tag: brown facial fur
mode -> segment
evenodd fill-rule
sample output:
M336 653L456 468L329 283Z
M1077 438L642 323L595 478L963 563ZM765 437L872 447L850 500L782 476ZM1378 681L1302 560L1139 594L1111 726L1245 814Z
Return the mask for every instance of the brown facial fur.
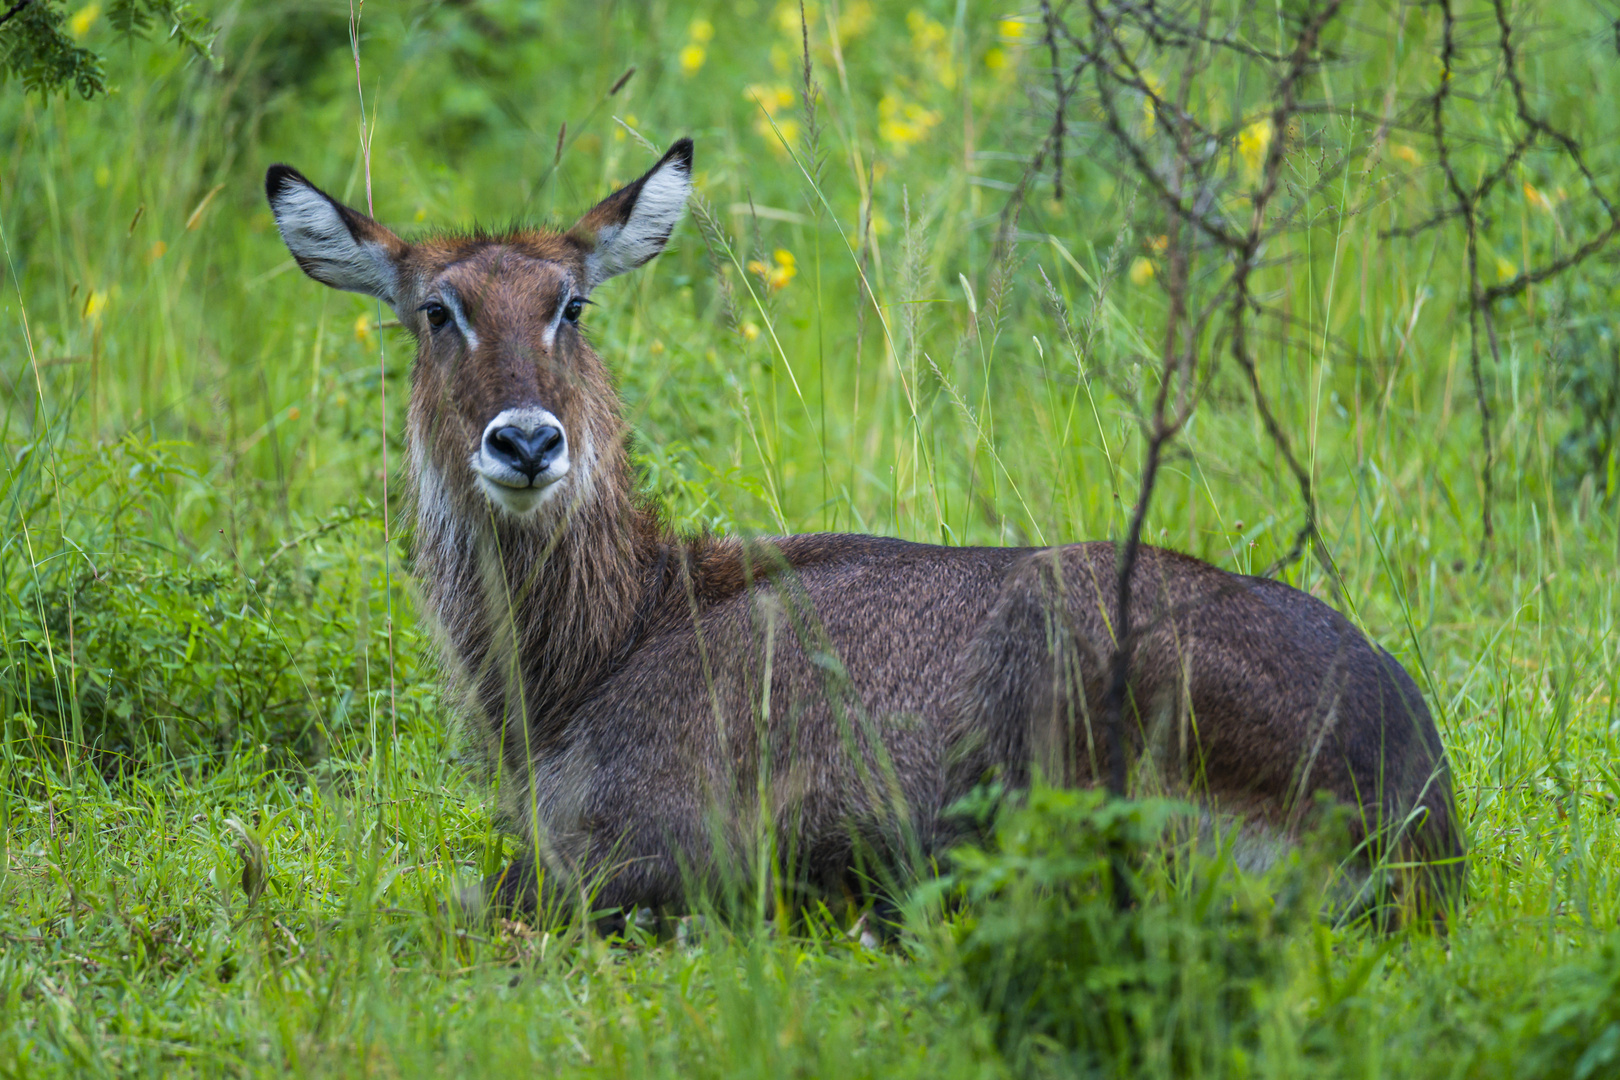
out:
M430 447L427 456L455 492L474 484L466 462L477 449L486 425L502 410L538 406L558 416L573 445L605 448L619 438L618 420L608 373L578 326L557 318L558 308L574 295L584 295L583 259L575 244L559 236L533 233L441 249L441 244L417 255L410 309L433 296L455 295L478 343L471 349L454 321L435 331L421 311L412 312L419 346L412 377L411 436L413 447Z
M347 227L392 254L400 287L395 306L419 342L409 414L410 472L417 495L416 569L471 731L498 780L502 819L533 851L487 888L496 902L519 907L571 903L593 886L595 907L684 907L697 889L754 873L758 838L770 831L786 884L838 891L864 856L891 867L927 857L955 835L943 811L987 775L1025 786L1036 768L1055 781L1091 783L1108 751L1097 725L1111 643L1114 547L1103 542L1048 549L944 548L873 537L832 535L753 540L675 537L635 497L617 398L604 365L575 326L547 333L568 284L583 284L595 237L628 220L635 198L619 192L571 230L403 243L359 214ZM1383 837L1400 858L1434 865L1418 875L1418 892L1439 907L1457 901L1464 875L1444 748L1408 673L1327 605L1279 583L1231 574L1172 552L1145 548L1136 571L1132 625L1149 627L1133 653L1130 726L1139 787L1178 792L1293 836L1318 790L1353 808L1353 841ZM467 465L487 422L501 410L532 403L559 417L580 462L555 497L525 518L497 511ZM430 327L417 306L443 288L453 289L478 343Z

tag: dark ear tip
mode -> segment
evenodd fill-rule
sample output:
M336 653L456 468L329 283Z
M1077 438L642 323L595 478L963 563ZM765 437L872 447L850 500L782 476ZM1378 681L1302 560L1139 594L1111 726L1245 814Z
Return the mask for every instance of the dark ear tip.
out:
M693 140L687 137L683 137L675 142L666 153L661 163L670 162L679 162L686 171L690 172L693 158Z
M285 188L295 185L310 186L306 178L297 170L284 164L274 164L267 170L265 185L267 198L273 203L277 197Z

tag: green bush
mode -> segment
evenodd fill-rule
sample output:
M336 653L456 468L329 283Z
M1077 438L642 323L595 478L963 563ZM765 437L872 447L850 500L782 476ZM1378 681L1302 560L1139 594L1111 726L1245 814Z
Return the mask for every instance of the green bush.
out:
M997 1044L1016 1070L1091 1076L1173 1075L1178 1076L1246 1075L1267 1023L1269 999L1284 981L1286 934L1300 910L1304 889L1245 877L1227 855L1216 859L1170 842L1176 832L1195 818L1193 809L1171 801L1115 801L1102 792L1037 788L1023 805L1002 813L991 846L962 848L953 854L955 884L970 902L969 914L959 925L958 957L961 986L989 1017ZM1115 875L1124 874L1124 893L1115 894Z
M1584 484L1599 498L1611 497L1616 491L1616 450L1620 448L1620 345L1607 322L1576 325L1558 338L1552 353L1562 404L1566 406L1566 431L1556 444L1557 478L1564 487L1578 493Z
M4 494L11 542L0 553L0 648L5 656L0 691L7 738L94 759L105 769L126 762L221 754L242 743L272 747L281 758L312 759L380 706L386 715L389 670L384 573L373 536L378 523L370 511L341 510L251 558L231 561L191 550L184 528L152 520L172 513L179 489L200 490L182 443L145 441L129 435L117 443L65 451L39 440L17 450ZM396 642L396 673L415 656L413 640Z
M1520 1075L1531 1077L1567 1077L1573 1080L1615 1076L1620 1070L1620 937L1611 934L1581 960L1556 968L1537 995L1543 1004L1539 1014L1533 1014L1533 1028L1527 1052L1521 1063Z

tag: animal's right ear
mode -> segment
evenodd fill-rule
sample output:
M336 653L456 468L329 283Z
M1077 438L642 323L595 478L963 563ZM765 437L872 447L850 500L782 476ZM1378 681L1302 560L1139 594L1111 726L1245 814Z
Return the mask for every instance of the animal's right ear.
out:
M266 172L266 193L282 238L299 266L312 278L339 289L364 293L395 306L399 293L397 262L407 252L407 245L392 232L369 217L334 200L290 166L276 164Z

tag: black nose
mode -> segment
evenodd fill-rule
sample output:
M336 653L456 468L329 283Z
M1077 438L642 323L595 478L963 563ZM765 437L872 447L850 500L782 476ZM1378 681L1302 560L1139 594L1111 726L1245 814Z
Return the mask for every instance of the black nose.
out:
M535 476L546 471L563 450L565 438L559 428L547 425L531 432L515 426L502 427L486 436L486 450L500 462L523 474L532 481Z

